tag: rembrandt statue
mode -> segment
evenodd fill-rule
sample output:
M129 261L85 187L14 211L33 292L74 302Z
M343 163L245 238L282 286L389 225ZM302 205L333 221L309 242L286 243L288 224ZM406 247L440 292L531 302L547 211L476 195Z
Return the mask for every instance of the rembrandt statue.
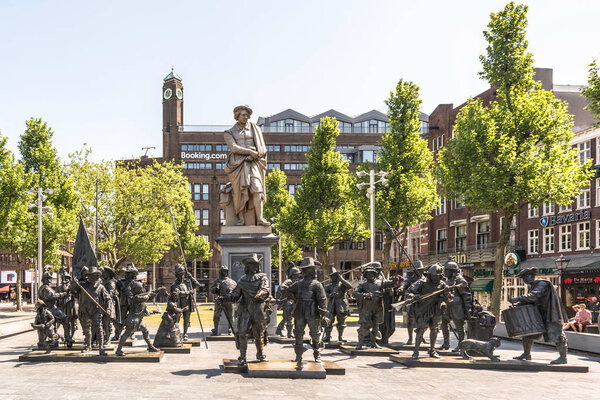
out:
M227 216L227 225L258 225L267 226L271 224L263 218L263 206L266 200L265 178L267 163L267 153L261 129L255 124L249 121L252 111L247 105L234 107L234 117L238 122L223 134L230 151L225 168L231 182L223 189L221 203L230 206L225 208L229 212L235 213L235 218L232 214Z

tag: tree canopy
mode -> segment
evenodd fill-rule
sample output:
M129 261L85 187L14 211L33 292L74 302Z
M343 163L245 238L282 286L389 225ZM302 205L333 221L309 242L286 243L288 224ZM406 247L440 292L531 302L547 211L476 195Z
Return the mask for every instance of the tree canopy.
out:
M600 120L600 76L598 68L597 60L595 60L589 64L588 82L588 86L583 88L581 91L584 96L587 100L589 104L585 107L597 118L595 119Z

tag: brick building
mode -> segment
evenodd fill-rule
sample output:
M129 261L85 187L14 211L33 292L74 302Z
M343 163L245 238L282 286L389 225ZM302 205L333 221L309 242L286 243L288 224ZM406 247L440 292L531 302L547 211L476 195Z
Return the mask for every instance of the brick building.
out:
M559 274L554 262L561 253L571 261L562 277L565 284L561 286L567 306L574 301L598 292L600 285L600 258L596 253L600 252L600 209L600 187L594 177L589 187L576 198L571 206L563 207L548 204L535 208L524 206L514 220L508 249L519 255L522 268L533 266L540 268L541 275L551 280L559 287ZM489 214L473 212L458 201L443 199L427 224L427 238L421 245L420 257L425 263L444 262L449 258L457 260L463 269L464 275L474 279L472 286L475 296L483 304L489 304L492 287L495 247L499 239L502 213L498 212ZM553 90L556 97L568 102L568 111L574 116L573 137L572 144L577 147L582 161L591 158L600 161L599 130L591 128L593 116L584 109L586 103L577 86L553 84L552 69L535 69L535 79L541 82L544 89ZM446 144L453 134L453 126L458 113L465 104L455 107L451 104L439 104L431 114L429 120L429 148L435 153ZM502 298L503 306L507 306L508 297L523 294L526 290L523 281L514 277L514 272L505 275ZM476 96L488 104L496 95L493 87ZM580 237L583 243L579 247Z

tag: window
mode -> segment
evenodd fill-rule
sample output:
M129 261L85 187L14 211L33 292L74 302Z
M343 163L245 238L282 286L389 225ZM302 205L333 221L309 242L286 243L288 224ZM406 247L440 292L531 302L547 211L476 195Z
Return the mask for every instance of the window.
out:
M582 143L577 144L577 150L579 159L582 164L586 162L587 160L591 158L591 141L587 141Z
M516 243L516 216L513 216L510 227L510 233L508 245L512 247L514 247ZM501 234L504 218L505 217L500 217L499 224L499 235Z
M341 154L344 159L350 163L355 163L355 154L349 153L341 153Z
M447 230L445 229L441 229L437 231L437 252L438 254L443 253L445 253L447 248Z
M202 209L202 226L208 226L209 224L209 210L207 209Z
M578 196L577 201L577 209L582 209L591 207L590 206L590 186L586 186L588 187L583 188Z
M225 144L218 144L216 145L215 146L215 151L218 152L228 152L228 146Z
M188 145L183 144L182 146L181 144L181 150L184 151L199 151L208 152L212 151L212 145L210 144L186 144ZM227 147L226 144L225 147ZM226 151L228 150L223 150Z
M357 250L364 250L365 246L365 242L363 241L354 241L350 243L350 249ZM344 250L348 249L348 241L347 240L339 242L339 249Z
M183 169L193 169L208 170L212 169L212 163L207 163L191 162L187 162L185 163L184 164Z
M202 191L201 190L201 184L193 184L193 188L192 197L193 200L200 200Z
M578 243L577 241L577 250L585 250L589 249L590 245L590 222L581 222L577 224Z
M559 211L559 213L568 212L572 211L572 204L567 204L569 205L560 206Z
M434 152L439 150L443 147L444 143L444 139L443 135L441 135L437 137L432 139L432 151L434 151Z
M429 125L428 122L424 121L421 121L421 127L420 132L423 134L427 134L429 129L428 128Z
M367 162L374 163L375 161L375 152L372 150L363 150L362 153L362 160L363 162Z
M539 216L539 210L537 206L533 206L530 204L528 204L528 218L535 218Z
M223 170L225 165L225 163L215 163L215 169L219 170Z
M446 213L446 198L444 197L440 197L440 202L437 208L436 209L436 215L441 215Z
M553 253L554 251L554 229L555 228L551 227L550 228L546 228L544 229L543 238L543 253Z
M307 163L284 163L284 170L298 170L300 171L307 167Z
M600 206L600 178L599 178L595 180L596 194L596 206ZM600 138L599 137L598 142L600 142Z
M537 230L529 230L528 233L528 254L537 254L539 251L539 231Z
M560 251L571 251L572 247L572 230L571 225L562 225L559 230L560 242Z
M194 209L194 213L196 220L196 222L199 226L201 223L201 210L199 209Z
M375 249L378 250L382 250L383 248L383 234L380 232L376 232L375 239Z
M458 209L466 207L464 206L466 205L462 202L463 201L458 199L456 200L455 201L455 209Z
M597 220L596 223L597 224L596 231L596 248L600 248L600 220Z
M489 247L490 241L490 226L489 221L482 221L477 223L477 249L484 249Z
M209 200L209 184L202 184L202 200Z
M288 187L288 191L291 197L293 197L295 193L296 187L294 184L289 184Z
M543 205L542 209L543 211L543 215L549 215L554 214L554 203L552 202L544 202Z
M456 251L466 251L467 245L466 246L467 240L467 232L466 230L467 226L465 225L460 225L455 227L456 247Z
M267 168L268 170L281 169L281 164L279 163L267 163Z
M308 150L309 145L301 145L297 144L299 145L285 145L284 147L284 151L287 152L299 152L306 153Z
M281 146L279 145L266 145L266 148L267 152L280 152L281 150Z
M342 133L351 133L352 131L352 124L347 122L339 121L338 122L338 126L341 134Z
M223 226L224 226L226 222L224 214L224 210L222 209L220 209L219 212L220 225Z

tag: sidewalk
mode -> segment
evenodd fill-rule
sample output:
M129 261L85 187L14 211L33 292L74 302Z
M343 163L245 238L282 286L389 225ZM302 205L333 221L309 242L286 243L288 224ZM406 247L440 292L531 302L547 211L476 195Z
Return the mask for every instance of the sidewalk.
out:
M3 378L3 398L16 399L54 398L58 399L87 398L168 399L213 398L221 400L247 398L322 399L448 399L471 398L494 399L530 399L572 397L575 387L578 397L587 398L596 395L595 383L600 380L600 357L569 353L569 362L578 365L588 365L591 371L586 374L547 372L516 372L457 369L408 368L390 361L385 357L349 356L337 350L323 350L323 359L333 361L346 368L346 376L329 376L324 380L289 380L248 378L242 375L223 373L220 368L223 358L236 358L238 354L233 342L209 342L209 349L194 347L191 354L166 354L159 364L142 364L112 363L105 364L49 363L18 363L18 356L26 351L38 340L34 331L0 341L0 374ZM290 345L269 344L266 348L266 356L272 359L292 359L295 353ZM519 343L504 341L496 353L503 359L508 359L521 353L522 349ZM548 362L558 356L553 349L535 345L533 355L535 360ZM400 327L392 338L393 342L406 340L406 330ZM349 340L356 340L356 327L347 327L345 334ZM251 344L248 349L249 360L253 358L255 351ZM200 336L199 329L193 327L194 336ZM307 351L305 355L308 359L313 352ZM153 326L151 335L157 330Z

